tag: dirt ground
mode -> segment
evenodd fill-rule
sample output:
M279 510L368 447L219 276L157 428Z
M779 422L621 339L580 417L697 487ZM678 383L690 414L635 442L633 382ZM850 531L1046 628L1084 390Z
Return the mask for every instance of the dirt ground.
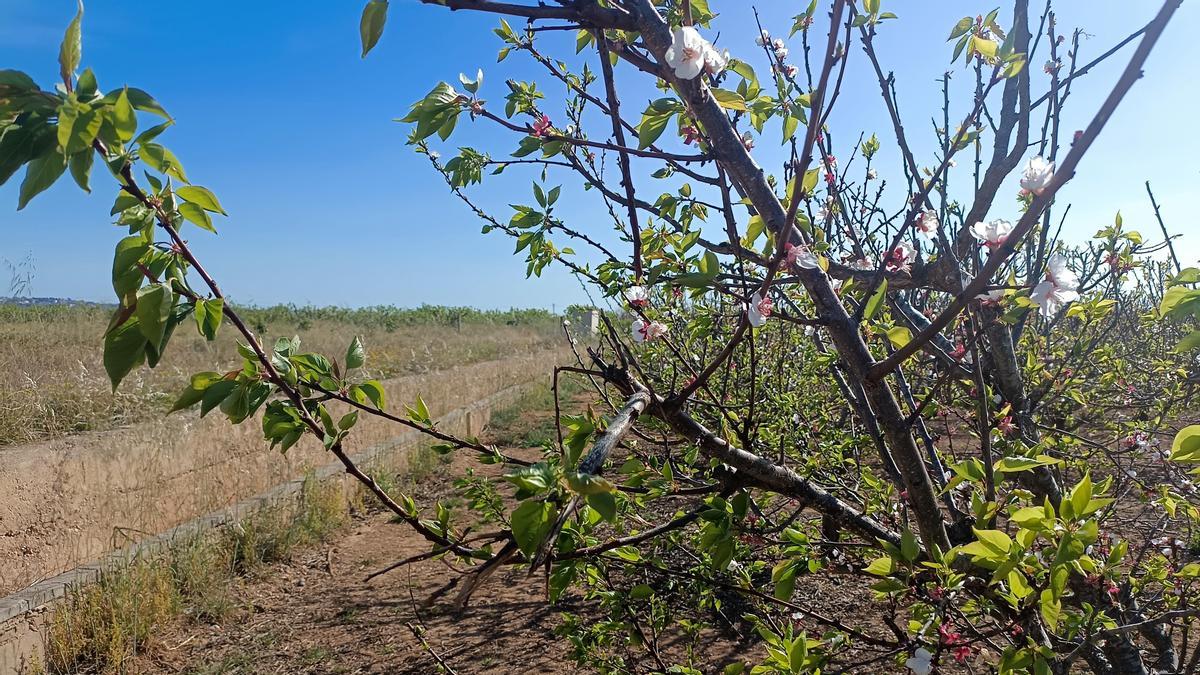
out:
M573 672L564 642L552 634L558 610L545 603L538 580L527 577L523 569L502 570L480 591L473 605L459 615L446 598L427 607L423 605L449 578L443 562L423 561L364 583L364 576L392 561L429 550L427 545L404 526L391 524L382 513L358 524L353 530L328 547L308 551L290 564L278 565L240 589L246 609L221 626L182 625L158 636L146 673L434 673L439 666L431 651L457 673ZM423 631L429 650L420 644L412 629Z
M453 605L458 588L446 589L447 582L457 577L443 561L423 559L365 582L365 576L398 561L430 551L428 542L406 525L393 522L389 514L379 512L357 520L327 544L300 551L290 562L273 565L237 582L240 609L220 625L206 625L184 619L158 632L130 670L141 673L187 675L427 673L446 672L468 674L592 672L578 668L571 658L569 641L553 634L563 611L587 615L577 596L549 605L541 575L530 576L524 565L501 568L476 591L469 606L460 613ZM449 481L470 466L480 473L495 473L495 467L481 467L467 457L458 457L415 487L412 494L423 505L451 495ZM757 651L754 646L718 638L705 644L706 660L723 665ZM551 413L527 410L511 423L515 429L531 429ZM509 449L505 451L526 459L537 459L538 449Z

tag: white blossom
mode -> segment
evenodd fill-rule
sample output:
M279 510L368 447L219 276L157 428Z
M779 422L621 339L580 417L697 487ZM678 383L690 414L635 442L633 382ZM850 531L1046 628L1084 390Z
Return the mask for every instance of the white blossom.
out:
M708 44L692 26L681 26L672 31L672 43L664 55L667 63L674 71L675 75L682 79L693 79L703 71L706 48Z
M707 73L714 76L720 74L726 67L731 57L728 49L720 52L710 45L708 45L705 54L705 60L704 67Z
M916 222L916 229L922 234L930 238L936 238L940 224L937 213L932 210L926 210L921 213Z
M797 266L803 269L818 269L820 265L819 257L810 250L808 246L804 245L795 246L789 243L785 245L787 258L786 259L788 267Z
M1039 155L1031 159L1024 171L1020 183L1021 187L1035 194L1041 194L1053 178L1055 166L1054 162L1049 162Z
M1030 299L1041 307L1040 312L1046 318L1054 316L1062 307L1078 298L1078 279L1074 272L1070 270L1064 257L1056 254L1049 259L1045 278L1032 289Z
M981 293L976 297L980 300L986 302L998 302L1004 298L1006 292L1006 288L997 288L992 290Z
M872 168L867 171L866 178L868 180L874 180L879 176L876 170Z
M911 658L906 660L905 666L916 675L929 675L932 671L932 653L923 647L916 649Z
M816 223L823 223L829 220L832 212L832 207L831 200L826 200L816 211L814 215Z
M906 242L902 242L892 250L887 257L885 264L887 270L893 272L909 272L916 256L916 252L914 248Z
M971 231L977 240L991 248L997 247L1005 243L1010 235L1014 227L1011 222L1001 219L997 219L986 223L980 222L976 223L971 227Z
M651 341L667 334L668 330L666 325L656 321L649 322L640 318L633 321L632 326L632 335L635 342L640 343Z
M764 296L761 291L751 296L751 301L746 309L748 318L751 325L755 327L761 327L771 315L773 311L773 303L769 296Z
M644 286L636 285L625 289L624 294L625 298L630 305L637 308L643 308L649 305L649 295L647 290Z
M683 79L693 79L706 69L712 74L717 74L726 67L727 58L720 53L691 26L682 26L672 30L672 43L663 56L678 78Z

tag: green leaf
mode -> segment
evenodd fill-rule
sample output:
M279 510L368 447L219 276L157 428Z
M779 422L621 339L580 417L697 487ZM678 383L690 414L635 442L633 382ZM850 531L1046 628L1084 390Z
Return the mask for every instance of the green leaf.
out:
M863 316L865 321L871 320L879 311L882 307L886 298L888 286L888 279L883 279L875 293L869 298L865 306Z
M894 348L899 349L905 346L912 338L912 333L908 328L898 326L887 330L886 335Z
M1046 455L1039 455L1033 458L1019 456L1005 457L995 463L994 468L995 472L1000 473L1014 473L1026 471L1041 466L1054 465L1060 463L1060 460Z
M149 94L143 90L133 87L128 87L123 90L133 107L138 110L156 115L169 121L172 119L165 109Z
M237 382L233 380L222 380L212 384L207 387L201 400L201 417L205 416L212 410L222 403L234 390L237 386Z
M147 341L154 345L158 345L162 340L173 304L173 294L165 284L151 284L139 290L137 294L137 303L135 307L135 314L140 329Z
M578 472L570 472L565 475L569 487L575 492L587 496L608 492L613 492L617 489L611 482L604 478L594 474Z
M90 173L95 156L93 152L88 150L73 154L69 157L68 166L71 174L77 185L86 192L91 192L90 187Z
M806 171L802 183L802 191L804 195L811 195L813 194L819 179L819 169L815 168Z
M202 400L206 389L211 384L221 379L221 374L214 372L204 372L193 375L189 386L182 392L173 405L168 414L191 407Z
M30 162L27 167L25 177L20 187L18 203L18 210L23 209L33 197L50 187L65 171L68 165L64 156L56 147Z
M57 132L59 147L64 154L69 155L89 149L99 132L103 122L103 118L99 111L85 107L65 104L59 108L59 118Z
M355 336L348 348L345 357L345 365L347 370L362 367L366 359L366 350L359 336Z
M877 576L887 576L893 573L896 568L895 562L889 557L880 557L872 561L864 570L866 573Z
M210 341L216 337L223 318L223 310L224 302L222 298L214 298L209 300L197 300L195 304L194 317L200 334Z
M1172 444L1171 461L1190 463L1200 462L1200 425L1190 425L1180 430L1175 437Z
M0 69L0 88L17 90L18 91L30 91L39 89L37 85L33 79L23 72L9 69Z
M143 276L141 271L138 267L138 262L149 249L147 238L139 234L126 237L120 240L116 246L114 256L112 272L112 280L114 291L118 297L123 299L140 285Z
M739 111L748 111L745 101L741 95L733 91L717 88L713 88L711 92L715 100L723 108Z
M197 205L208 211L223 215L227 215L214 194L206 188L192 185L178 188L175 192L178 196L186 201Z
M378 42L382 34L387 16L388 0L370 0L364 8L360 21L360 34L362 50L361 57L365 58Z
M1042 617L1049 628L1053 631L1057 630L1062 611L1061 601L1057 599L1051 589L1046 589L1041 592L1039 605Z
M183 218L208 231L216 233L211 217L204 208L194 203L187 202L178 205L178 211Z
M789 601L794 594L796 578L798 571L797 565L791 560L784 560L774 566L772 570L772 581L774 584L773 596L777 599L785 601Z
M526 556L531 557L535 554L542 541L548 533L555 515L555 509L550 503L534 500L529 500L522 503L511 515L511 527L513 535L520 549Z
M169 150L163 146L155 143L144 143L139 146L141 158L152 168L162 174L172 176L185 183L189 183L181 165L175 155Z
M970 30L974 23L973 19L968 16L959 20L953 29L947 41L953 40L961 37L967 33Z
M1194 331L1180 340L1174 348L1174 353L1183 354L1200 349L1200 331Z
M78 0L77 13L69 24L60 46L59 60L61 77L64 83L70 84L77 69L81 58L81 23L83 15L83 7L82 0Z
M602 492L588 495L587 500L588 505L594 509L608 522L615 522L617 513L617 505L614 492Z
M1010 520L1014 522L1020 527L1032 530L1039 530L1046 529L1051 525L1047 521L1045 510L1041 507L1026 507L1018 510L1010 516Z
M989 549L998 553L1007 554L1011 548L1013 543L1010 537L1002 531L996 530L981 530L972 528L980 543Z
M639 140L639 149L644 149L655 143L662 134L671 118L670 114L665 115L644 115L641 121L637 127L637 131Z
M901 553L905 560L909 562L915 561L920 553L920 548L919 543L915 535L907 529L902 532L901 539Z
M378 410L384 410L386 403L386 396L385 391L381 383L376 380L370 380L357 385L357 389L363 393L375 406Z
M137 128L137 121L135 112L129 97L127 89L122 89L114 105L111 119L120 141L126 142L133 138Z
M104 340L103 364L115 391L122 379L136 367L142 364L146 355L146 339L139 326L137 318L131 318L107 333Z
M1090 474L1085 474L1078 484L1072 489L1068 497L1071 503L1072 508L1076 518L1082 518L1087 512L1088 503L1092 500L1093 488L1092 482L1090 478Z

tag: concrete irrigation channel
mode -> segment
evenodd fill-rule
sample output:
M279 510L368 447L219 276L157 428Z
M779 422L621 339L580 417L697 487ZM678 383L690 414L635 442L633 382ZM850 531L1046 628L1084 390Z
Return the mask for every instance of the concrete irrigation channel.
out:
M102 434L89 434L23 448L0 449L0 592L12 593L0 600L0 674L17 673L42 659L45 630L55 605L72 589L97 581L103 571L244 518L266 507L295 498L309 471L319 479L341 480L348 490L354 480L315 443L294 448L285 456L268 449L254 420L233 428L223 419L200 419L193 416ZM551 352L476 364L386 382L391 409L423 395L441 430L460 435L477 435L488 422L493 410L514 402L541 377L548 377L547 362L559 355ZM395 425L371 421L356 427L355 461L364 466L401 466L406 453L430 443L428 437L409 429L398 435Z

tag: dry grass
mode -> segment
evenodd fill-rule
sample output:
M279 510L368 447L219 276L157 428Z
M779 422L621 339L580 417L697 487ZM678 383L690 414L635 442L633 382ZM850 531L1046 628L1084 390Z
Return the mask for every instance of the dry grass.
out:
M217 341L209 344L188 324L181 326L158 369L137 369L114 394L101 364L102 338L111 310L101 307L22 307L0 304L0 446L36 441L84 431L109 429L145 420L165 411L193 372L236 368L235 332L225 327ZM558 343L557 323L546 313L533 311L489 312L448 308L342 310L335 308L276 308L245 310L247 322L267 343L284 336L301 335L306 348L340 358L353 336L361 336L368 348L371 374L382 379L418 373L538 351Z
M296 501L277 504L219 532L178 544L163 553L136 559L129 564L106 572L96 584L75 590L55 610L45 639L46 661L43 670L53 675L83 672L118 673L152 642L155 629L176 617L185 616L197 621L218 622L231 615L239 603L232 591L235 576L254 573L264 565L288 559L297 548L324 540L348 521L350 510L340 481L321 484L309 474Z
M83 672L122 673L141 654L153 649L156 631L175 619L216 624L233 617L242 604L236 594L237 577L261 573L269 564L288 560L302 547L326 541L349 522L352 515L377 509L374 498L356 483L347 492L339 480L319 483L310 471L297 498L269 507L242 521L211 534L177 543L165 551L133 560L128 565L106 572L97 584L75 590L55 609L45 641L46 661L41 672L52 675ZM365 469L390 494L415 488L444 472L450 458L422 445L398 456L398 466L371 465ZM492 414L497 424L488 430L519 439L532 414L553 410L553 398L548 386L542 385ZM571 381L570 393L577 393L582 385Z

